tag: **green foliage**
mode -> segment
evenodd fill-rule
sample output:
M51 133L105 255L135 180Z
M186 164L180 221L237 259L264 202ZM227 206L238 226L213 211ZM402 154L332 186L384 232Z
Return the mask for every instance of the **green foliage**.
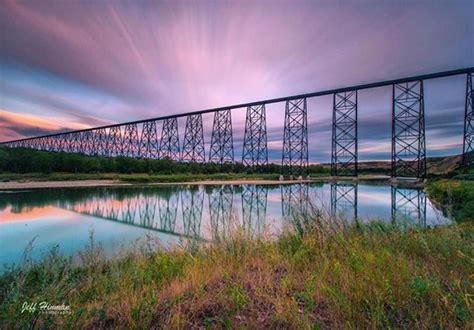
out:
M128 157L112 157L88 156L80 154L60 152L48 152L22 148L0 148L0 173L42 173L46 174L54 172L71 173L115 173L130 174L137 173L153 175L200 174L204 175L221 173L232 174L256 174L269 173L278 174L282 171L281 166L275 164L271 164L257 168L253 168L247 167L240 163L226 164L179 162L168 159L140 159ZM320 165L311 165L308 170L309 175L316 175L329 174L329 169Z
M434 200L441 205L445 214L453 216L455 220L460 222L463 221L474 220L474 181L442 179L440 180L430 181L427 186L427 190L430 198Z
M250 328L468 328L472 323L472 271L474 256L474 229L471 222L441 228L407 229L379 223L322 235L320 230L300 233L289 233L275 240L252 240L244 236L236 236L229 242L198 246L193 252L185 248L168 251L152 251L134 252L113 260L106 260L91 237L90 246L82 253L82 263L76 264L69 258L63 258L55 248L39 262L32 262L27 255L23 264L6 270L0 277L0 322L4 328L85 328L193 328L216 327ZM54 315L21 313L21 305L26 301L47 301L57 304L64 302L72 308L71 315Z

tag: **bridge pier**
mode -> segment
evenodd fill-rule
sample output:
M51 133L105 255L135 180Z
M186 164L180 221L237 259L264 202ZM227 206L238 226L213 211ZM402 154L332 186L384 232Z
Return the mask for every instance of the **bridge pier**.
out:
M283 148L282 161L283 170L286 174L293 175L297 174L301 175L306 174L308 163L308 143L307 120L307 105L306 98L300 98L302 99L288 100L286 101Z
M247 107L245 130L242 157L242 162L244 165L252 167L266 165L268 164L267 142L266 119L265 103L260 105L252 106Z
M99 129L93 131L93 136L94 140L93 142L94 146L94 150L93 154L95 155L102 156L108 156L108 147L107 134L106 129Z
M392 178L401 177L409 177L424 178L426 175L426 158L425 135L424 104L423 80L411 81L413 82L394 84L392 86L393 99L392 108Z
M202 114L196 115L189 115L187 118L183 146L181 159L184 161L199 162L205 162L205 155L204 138L203 129Z
M122 137L121 126L115 126L110 128L109 133L108 142L109 140L109 155L113 157L118 156L122 156L123 154L123 142Z
M138 129L137 124L127 124L124 129L123 144L123 154L124 156L133 157L138 157L140 151L139 142Z
M175 116L174 118L164 119L163 124L161 138L159 156L161 158L168 158L174 160L179 160L180 152L180 147L178 131L178 124L177 119Z
M474 96L472 72L467 74L466 81L466 96L465 105L464 128L463 151L463 163L466 165L474 165Z
M216 163L234 163L234 154L232 130L231 112L230 108L226 110L216 111L214 115L213 131L212 132L210 152L209 161Z
M159 144L157 136L156 121L151 121L143 123L142 134L140 142L140 157L147 158L157 158L159 150Z
M358 125L357 121L358 111L358 95L357 90L353 91L338 93L333 94L333 115L332 140L331 176L342 176L346 175L353 176L358 176Z

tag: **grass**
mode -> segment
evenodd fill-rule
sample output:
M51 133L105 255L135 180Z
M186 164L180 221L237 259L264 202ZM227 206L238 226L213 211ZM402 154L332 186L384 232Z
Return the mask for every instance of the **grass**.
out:
M456 221L470 221L474 220L474 181L446 179L442 179L440 180L436 180L430 181L426 187L426 189L431 199L438 203L442 208L445 214L453 216Z
M27 249L23 263L6 271L0 278L0 328L50 327L83 328L147 328L151 327L172 328L210 327L215 328L329 328L366 327L468 328L472 325L474 250L474 227L472 222L436 228L401 228L390 225L375 223L333 232L320 225L313 219L304 223L302 234L290 232L274 240L250 239L240 231L225 241L208 246L196 246L156 252L144 248L112 260L104 259L101 248L91 239L90 246L80 254L81 262L77 265L54 249L39 262L32 262ZM71 306L72 313L68 315L56 315L21 312L23 302L38 302L42 301L57 305L63 303Z
M266 173L264 174L226 173L202 174L182 173L184 174L157 174L137 173L131 174L109 173L58 173L49 174L39 173L0 173L0 182L28 180L35 181L66 181L89 180L112 180L131 183L187 182L209 180L229 180L248 179L271 180L279 180L279 174Z

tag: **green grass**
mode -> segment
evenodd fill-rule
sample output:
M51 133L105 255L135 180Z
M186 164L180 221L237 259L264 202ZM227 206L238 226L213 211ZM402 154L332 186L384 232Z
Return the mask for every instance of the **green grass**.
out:
M0 328L52 327L69 328L97 327L144 328L154 327L171 328L210 327L257 328L376 328L467 328L472 326L474 247L474 228L472 222L431 229L402 229L381 224L373 224L329 234L316 227L306 229L306 234L288 233L275 240L249 239L242 233L236 233L231 239L213 245L154 252L145 249L108 261L103 257L102 250L91 241L90 247L81 253L81 263L76 265L53 249L42 261L35 263L26 255L25 262L0 276ZM71 315L57 315L20 313L24 301L71 305Z
M262 174L256 173L252 174L242 173L225 173L203 174L184 173L182 174L156 174L136 173L132 174L110 173L52 173L48 174L40 173L0 173L0 182L19 181L25 180L32 181L69 181L92 180L112 180L131 183L186 182L210 180L236 180L243 179L274 180L278 180L279 174L266 173Z
M440 205L445 213L454 217L458 222L465 221L474 220L474 181L445 179L430 181L426 187L428 193L430 198Z

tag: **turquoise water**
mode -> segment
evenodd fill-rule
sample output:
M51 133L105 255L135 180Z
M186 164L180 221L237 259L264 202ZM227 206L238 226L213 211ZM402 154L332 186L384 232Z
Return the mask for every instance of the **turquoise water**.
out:
M339 183L276 185L188 185L117 187L36 189L28 191L0 191L0 265L7 265L20 262L26 246L33 240L32 258L38 259L56 245L63 254L74 257L89 244L90 236L92 232L95 244L101 244L106 256L114 256L130 249L146 246L153 248L167 248L197 239L211 242L226 236L238 228L254 235L274 236L293 227L294 214L304 214L316 209L331 217L341 218L350 223L356 218L363 223L375 218L388 222L401 222L423 226L435 226L450 222L431 203L421 190L412 188L396 188L386 185Z

